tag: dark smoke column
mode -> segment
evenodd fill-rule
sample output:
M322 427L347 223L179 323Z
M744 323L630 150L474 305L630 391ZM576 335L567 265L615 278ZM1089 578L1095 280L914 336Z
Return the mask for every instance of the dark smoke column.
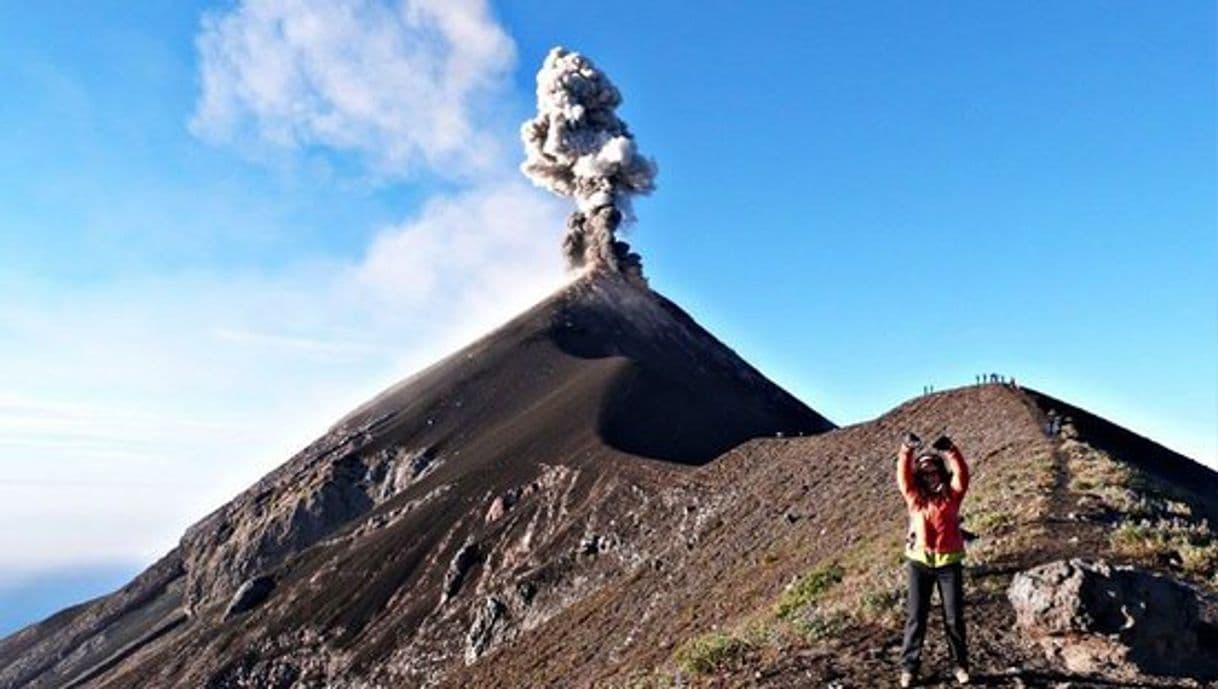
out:
M655 189L656 164L638 153L633 136L614 110L623 102L617 87L584 56L557 46L550 51L537 75L537 115L521 127L526 157L520 168L535 184L575 200L578 208L569 216L563 248L569 267L612 270L642 281L641 258L615 236L620 223L633 220L631 198L637 194L647 194Z

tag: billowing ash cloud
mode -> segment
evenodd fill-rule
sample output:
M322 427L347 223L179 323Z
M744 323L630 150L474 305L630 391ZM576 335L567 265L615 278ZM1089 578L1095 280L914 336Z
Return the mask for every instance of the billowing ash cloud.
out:
M656 163L638 153L632 133L615 112L622 100L619 90L586 57L557 46L549 52L537 76L537 115L521 126L526 158L520 168L535 184L575 200L578 208L570 215L563 249L570 267L577 269L587 266L610 269L641 279L641 261L625 242L618 240L615 232L623 220L632 220L631 197L655 190Z

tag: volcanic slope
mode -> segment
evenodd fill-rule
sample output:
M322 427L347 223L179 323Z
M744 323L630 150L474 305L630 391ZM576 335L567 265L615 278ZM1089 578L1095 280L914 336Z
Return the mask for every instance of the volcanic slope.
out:
M115 594L69 609L0 641L0 687L215 687L366 686L365 680L409 686L431 685L650 561L645 550L671 509L654 496L750 437L811 435L833 429L830 422L767 380L669 301L618 276L597 274L578 280L499 330L378 396L336 424L322 438L186 532L176 549Z
M1083 687L1218 686L1218 617L1211 596L1197 666L1166 678L1122 671L1079 675L1047 661L1037 646L1020 637L1006 591L1015 572L1056 559L1078 557L1132 564L1188 582L1211 595L1218 592L1218 533L1211 527L1218 504L1218 473L1147 439L1046 394L990 383L919 397L874 420L808 438L754 440L690 474L657 497L674 508L669 518L653 527L671 534L669 545L650 544L651 562L573 605L516 642L503 645L477 663L449 675L444 686L511 687L895 687L903 620L905 511L894 480L896 442L909 429L928 435L946 430L963 449L973 468L972 487L962 509L965 528L975 533L966 562L966 602L975 684L1007 687ZM928 633L925 686L955 686L937 618ZM1052 416L1064 419L1059 431L1049 423Z

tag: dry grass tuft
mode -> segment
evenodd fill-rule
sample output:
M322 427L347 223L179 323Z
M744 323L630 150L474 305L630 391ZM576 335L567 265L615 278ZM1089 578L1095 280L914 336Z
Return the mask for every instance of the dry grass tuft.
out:
M715 631L692 639L679 646L674 655L674 659L680 669L693 674L707 674L741 663L755 646L747 640L737 634Z

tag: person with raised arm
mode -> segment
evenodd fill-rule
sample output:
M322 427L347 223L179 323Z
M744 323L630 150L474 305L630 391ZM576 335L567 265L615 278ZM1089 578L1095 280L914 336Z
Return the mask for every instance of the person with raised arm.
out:
M965 555L964 539L960 524L959 510L969 486L969 468L961 451L947 435L941 435L928 451L922 451L922 441L915 433L909 433L902 442L898 454L896 477L899 489L906 502L909 519L905 553L908 580L907 613L902 652L901 687L910 687L918 674L933 588L938 589L955 678L962 686L970 682L965 629L962 561Z

